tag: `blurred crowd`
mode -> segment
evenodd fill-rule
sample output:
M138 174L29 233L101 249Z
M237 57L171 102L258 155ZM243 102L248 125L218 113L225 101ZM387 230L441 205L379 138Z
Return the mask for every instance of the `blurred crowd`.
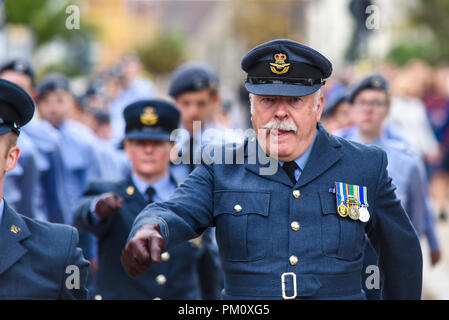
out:
M153 82L144 76L144 68L137 56L131 54L124 57L108 70L90 75L82 94L75 93L70 80L64 74L54 73L45 75L38 81L33 67L27 61L17 60L5 61L0 67L0 77L19 84L35 99L38 112L32 122L24 128L19 139L21 150L18 166L5 177L4 200L21 214L37 219L73 225L75 212L89 183L98 180L118 181L129 174L132 167L123 150L123 141L126 124L123 115L124 108L136 101L170 95L159 92ZM422 166L423 183L419 185L430 213L422 228L415 225L419 233L426 237L429 243L429 260L431 265L437 265L446 256L437 225L448 220L449 206L449 68L433 68L420 61L412 61L402 67L387 64L376 67L375 73L382 75L386 82L388 113L386 119L379 122L382 127L382 135L401 142L400 152L415 155ZM212 127L220 130L238 127L243 123L250 127L249 102L247 92L243 89L236 93L237 100L232 103L220 96L217 74L210 101L206 100L207 107L202 107L200 102L195 106L182 106L182 100L174 99L181 112L181 127L192 133L191 123L195 120L201 121L204 127ZM352 90L363 77L354 67L345 67L328 80L322 90L325 97L322 122L329 132L349 138L348 133L364 123L354 115L354 101L350 100ZM91 262L91 279L95 278L97 270L97 240L88 232L80 232L80 243L85 255ZM401 178L402 172L394 173L395 167L388 167L390 174ZM376 143L359 139L363 143Z

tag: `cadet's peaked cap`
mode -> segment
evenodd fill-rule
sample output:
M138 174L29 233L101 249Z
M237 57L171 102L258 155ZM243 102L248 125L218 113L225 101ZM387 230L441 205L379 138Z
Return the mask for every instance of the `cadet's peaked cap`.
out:
M125 139L141 139L164 140L170 140L170 136L172 131L178 128L180 119L180 113L174 105L165 101L157 99L151 100L139 100L127 106L124 110L123 114L126 122L125 133Z
M362 80L357 84L355 86L351 91L348 97L348 101L352 104L354 101L357 95L363 90L368 89L372 89L387 92L388 94L389 86L387 81L382 75L378 74L373 74L368 76Z
M171 97L175 98L184 93L199 91L205 89L213 89L217 87L219 82L218 77L214 69L207 64L198 62L189 62L180 66L175 70L170 82L169 93Z

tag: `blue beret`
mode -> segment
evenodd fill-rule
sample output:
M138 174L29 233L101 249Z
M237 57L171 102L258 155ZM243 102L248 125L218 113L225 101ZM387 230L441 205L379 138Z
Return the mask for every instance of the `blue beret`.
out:
M13 71L20 72L27 75L31 78L31 79L34 84L35 78L35 72L30 63L24 60L18 59L14 59L5 63L0 66L0 73L2 73L5 71L11 70Z
M347 99L345 94L343 90L342 90L329 99L327 103L325 103L325 105L323 109L322 116L323 117L331 116L337 109L338 106Z
M57 73L53 73L46 76L37 87L38 99L42 99L45 95L51 92L56 91L62 90L65 91L70 92L70 86L68 78L63 75L64 74Z
M174 105L165 101L157 99L151 100L142 100L134 102L126 107L123 114L126 122L125 133L125 139L143 139L166 140L170 140L170 136L172 131L178 128L180 119L180 113Z
M387 93L388 93L389 87L388 83L384 77L379 74L374 74L365 78L358 83L351 91L348 97L348 101L352 104L357 95L363 90L367 89L371 89L383 91Z
M20 128L30 121L33 116L35 108L35 104L32 98L19 86L9 81L0 78L0 136L13 130L18 136L20 132Z
M292 96L303 96L308 95L316 91L325 83L324 79L329 77L332 72L332 64L328 59L318 52L311 48L297 42L285 39L278 39L260 45L249 51L243 58L241 64L242 69L247 73L247 77L245 85L246 89L251 93L259 95Z
M182 94L186 92L192 92L199 91L205 89L213 89L217 87L219 82L218 77L216 73L212 67L206 64L195 62L191 62L182 65L175 70L170 82L169 93L171 97L175 98Z

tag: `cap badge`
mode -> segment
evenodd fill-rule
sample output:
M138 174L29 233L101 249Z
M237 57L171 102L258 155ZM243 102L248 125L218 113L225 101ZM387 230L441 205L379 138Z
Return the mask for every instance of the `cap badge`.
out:
M380 88L382 85L382 83L380 79L376 78L375 77L372 81L372 86L376 88Z
M284 74L289 71L290 63L285 63L286 58L287 60L287 55L283 53L278 53L274 55L275 63L270 63L270 69L273 73L278 74Z
M158 116L159 115L155 114L155 109L152 107L147 107L143 109L143 112L140 116L140 120L142 124L150 126L155 125L158 121Z

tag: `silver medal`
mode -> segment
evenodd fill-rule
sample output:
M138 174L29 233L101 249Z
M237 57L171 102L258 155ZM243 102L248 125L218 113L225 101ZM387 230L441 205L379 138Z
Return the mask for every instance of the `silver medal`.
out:
M370 215L368 209L365 207L363 207L359 209L360 214L359 216L359 220L362 222L368 222L370 218Z

